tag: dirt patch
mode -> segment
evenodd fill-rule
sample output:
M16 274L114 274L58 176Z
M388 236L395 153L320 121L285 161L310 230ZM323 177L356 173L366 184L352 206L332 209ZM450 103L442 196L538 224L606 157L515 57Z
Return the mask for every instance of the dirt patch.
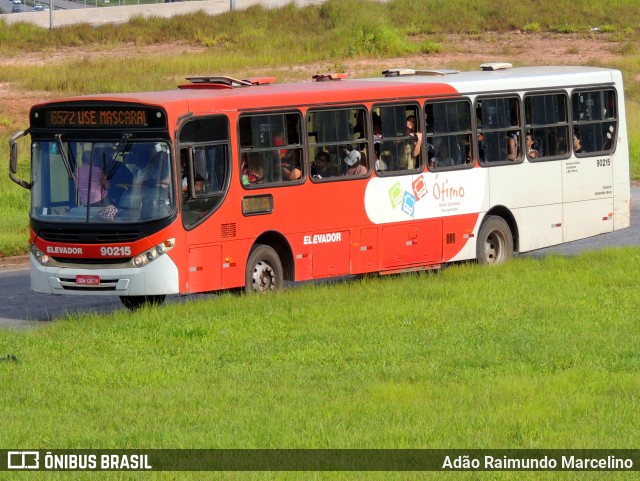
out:
M352 77L367 75L390 67L427 68L476 68L480 63L493 61L510 62L519 65L588 65L597 62L601 64L618 55L620 44L613 41L603 34L594 34L590 36L562 34L534 34L518 32L504 33L486 33L474 35L454 35L440 36L433 41L443 46L443 52L388 59L372 59L342 60L337 63ZM77 59L88 59L104 57L162 56L169 52L173 54L207 52L206 47L181 43L173 43L146 46L126 45L122 46L65 48L53 51L24 53L17 57L0 56L0 69L18 65L50 65ZM14 119L25 119L30 106L54 96L45 92L19 92L8 83L0 83L0 96L5 114ZM295 78L308 78L320 71L327 71L327 62L278 69L278 80L282 82ZM232 77L235 72L228 72Z

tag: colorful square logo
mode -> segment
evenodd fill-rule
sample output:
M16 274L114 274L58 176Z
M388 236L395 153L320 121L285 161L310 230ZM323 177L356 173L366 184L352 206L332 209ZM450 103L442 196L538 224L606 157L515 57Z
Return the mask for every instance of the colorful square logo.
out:
M413 181L412 185L413 189L413 193L416 199L419 200L427 194L427 186L423 176L421 174L417 179Z
M404 195L402 207L402 211L408 215L413 216L416 201L416 197L412 194L408 192L405 192Z
M401 187L399 182L395 183L389 190L389 196L391 203L393 209L397 208L402 202L403 196Z

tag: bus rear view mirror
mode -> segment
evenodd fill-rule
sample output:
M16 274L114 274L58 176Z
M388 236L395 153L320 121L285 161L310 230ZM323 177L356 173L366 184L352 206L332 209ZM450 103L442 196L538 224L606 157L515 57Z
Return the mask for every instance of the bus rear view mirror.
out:
M10 148L10 161L9 166L10 172L9 172L11 180L12 180L19 185L27 189L31 189L31 184L21 179L16 176L18 163L18 147L16 141L29 133L29 129L18 132L12 136L9 142Z

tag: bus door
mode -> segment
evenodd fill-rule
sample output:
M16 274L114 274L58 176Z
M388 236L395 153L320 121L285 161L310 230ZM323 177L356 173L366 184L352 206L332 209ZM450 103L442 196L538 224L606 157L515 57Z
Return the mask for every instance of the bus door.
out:
M570 241L613 230L613 152L617 135L617 116L615 91L609 87L595 90L581 91L574 91L571 98L573 114L570 151L573 154L564 161L563 176L563 211L564 241Z
M187 285L187 292L203 292L222 288L222 274L224 267L222 257L222 243L228 239L226 226L229 220L219 218L216 213L222 204L229 186L229 178L231 170L229 154L229 124L226 116L218 115L199 118L191 118L182 125L178 135L179 143L176 155L177 161L177 170L180 176L181 196L181 212L182 222L185 229L186 257L185 261Z

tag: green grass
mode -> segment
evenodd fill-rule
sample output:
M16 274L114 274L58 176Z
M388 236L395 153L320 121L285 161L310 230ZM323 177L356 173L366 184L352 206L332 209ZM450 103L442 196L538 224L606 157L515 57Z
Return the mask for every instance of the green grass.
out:
M138 311L70 316L29 332L0 331L0 355L15 354L18 363L0 362L0 415L3 420L0 445L8 447L55 448L470 448L633 448L637 443L636 427L640 421L640 337L638 327L640 250L631 248L586 254L576 258L519 259L498 268L458 265L437 274L365 279L331 285L306 286L264 297L226 295ZM309 479L303 475L282 475L282 479ZM139 479L115 474L111 479Z

